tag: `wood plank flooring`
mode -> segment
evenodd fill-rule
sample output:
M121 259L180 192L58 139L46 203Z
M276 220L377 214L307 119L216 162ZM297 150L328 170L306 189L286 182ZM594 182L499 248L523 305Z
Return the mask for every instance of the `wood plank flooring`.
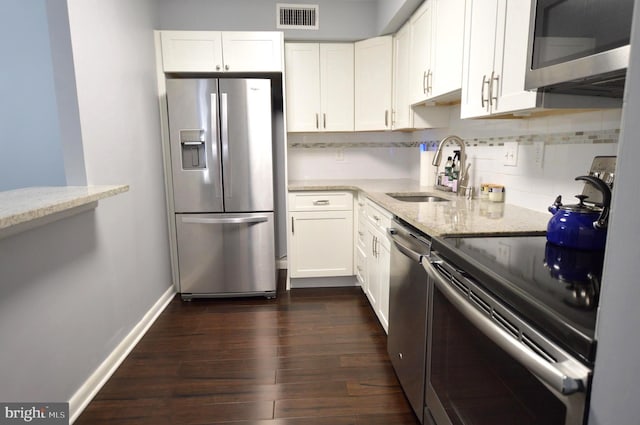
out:
M165 425L172 424L303 425L419 425L397 381L386 352L386 337L360 288L323 288L280 291L276 299L219 299L182 302L177 296L78 419L75 424L113 424ZM281 274L280 288L285 280Z

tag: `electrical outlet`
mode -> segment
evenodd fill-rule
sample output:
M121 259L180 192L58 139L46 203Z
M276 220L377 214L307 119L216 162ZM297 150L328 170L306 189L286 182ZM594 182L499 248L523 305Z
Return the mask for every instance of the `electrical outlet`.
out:
M336 150L335 159L337 161L343 161L345 160L344 155L344 150L343 148L339 148Z
M543 141L533 142L534 150L534 164L540 168L542 168L543 164L544 156L544 146L545 146Z
M504 142L504 166L516 166L518 157L518 142Z

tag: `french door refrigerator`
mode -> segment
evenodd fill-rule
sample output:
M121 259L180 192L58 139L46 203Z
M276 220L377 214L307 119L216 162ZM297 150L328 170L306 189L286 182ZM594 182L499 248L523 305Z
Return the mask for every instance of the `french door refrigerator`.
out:
M275 296L276 282L274 236L274 204L273 197L271 90L270 79L168 78L167 83L167 99L174 207L177 238L177 250L180 292L184 301L197 297L225 297L255 295Z

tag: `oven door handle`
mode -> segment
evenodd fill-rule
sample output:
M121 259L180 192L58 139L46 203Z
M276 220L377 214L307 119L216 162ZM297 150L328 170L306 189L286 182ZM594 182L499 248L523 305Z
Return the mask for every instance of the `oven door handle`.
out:
M432 262L424 260L423 265L428 275L434 280L436 286L457 309L484 334L552 389L566 395L585 390L588 377L588 372L577 371L572 377L566 371L560 370L528 348L497 325L477 309L471 305L469 301L448 283L439 271L431 263L441 261L438 257L432 255Z

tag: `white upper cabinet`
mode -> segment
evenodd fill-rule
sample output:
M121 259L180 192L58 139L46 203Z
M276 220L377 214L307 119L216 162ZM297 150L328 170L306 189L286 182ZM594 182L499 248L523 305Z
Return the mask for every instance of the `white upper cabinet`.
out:
M465 0L426 0L419 9L415 12L410 21L411 29L411 53L409 77L410 81L410 102L414 104L432 101L449 101L458 99L461 86L462 50L464 35Z
M394 45L393 54L393 76L392 129L408 129L412 127L412 110L410 106L409 93L409 70L411 39L411 29L410 24L405 24L394 36L393 41Z
M282 56L283 36L281 32L264 32L222 32L222 47L224 63L224 70L230 72L282 72Z
M320 95L320 66L319 43L285 43L285 70L287 120L288 131L299 131L304 132L319 131Z
M354 127L354 47L352 43L285 43L285 48L287 131L292 132L353 131Z
M428 99L440 99L448 96L459 99L462 81L462 73L464 30L464 23L466 0L436 0L435 17L433 22L434 32L432 47L431 71L428 81Z
M462 83L461 118L469 118L517 112L535 108L538 94L534 91L525 91L524 87L530 8L503 0L467 0L467 11L465 21L464 54Z
M410 20L411 26L411 47L409 80L410 93L409 97L412 104L423 102L427 99L427 83L428 75L431 65L432 18L433 11L435 0L426 0L422 5L412 16Z
M160 33L161 39L161 44L163 68L164 72L210 72L221 71L223 66L221 32L217 31L163 31Z
M283 37L281 32L231 32L209 31L160 31L163 68L164 72L282 72L282 51Z
M355 43L355 131L386 130L391 130L392 88L392 72L393 40L392 36L382 36L361 41Z

